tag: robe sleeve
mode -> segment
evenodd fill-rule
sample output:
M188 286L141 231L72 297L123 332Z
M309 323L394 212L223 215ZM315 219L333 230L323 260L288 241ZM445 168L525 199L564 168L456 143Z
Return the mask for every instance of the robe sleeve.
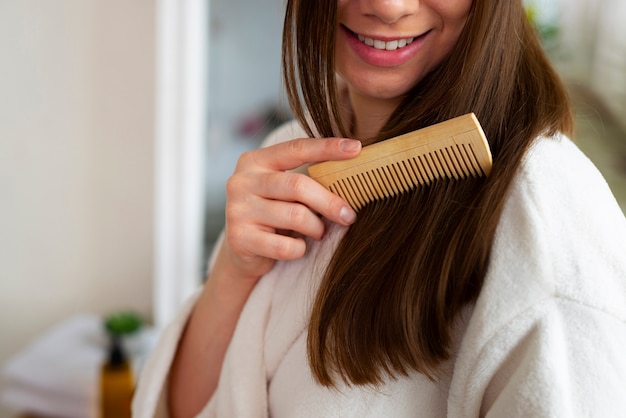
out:
M626 416L626 359L623 353L626 342L626 325L623 320L607 312L566 299L554 298L540 304L513 321L496 335L479 358L486 359L491 357L488 353L504 349L512 339L518 342L515 346L507 348L508 353L494 373L486 389L482 402L480 415L488 417L565 417L588 416L609 417ZM520 329L526 329L525 335L515 336Z
M626 358L623 354L626 343L626 220L600 173L569 140L564 138L537 141L511 187L492 248L489 270L462 342L452 381L447 416L462 417L574 417L579 416L626 417Z
M201 290L190 297L179 311L175 319L161 332L158 342L150 354L141 372L133 400L133 417L140 418L159 418L168 417L167 402L167 385L169 373L181 336Z
M161 333L158 341L149 356L141 372L133 401L133 417L140 418L157 418L168 417L167 394L167 388L169 372L182 334L196 301L202 290L198 289L186 302L181 308L175 318ZM261 146L265 147L294 138L302 136L302 129L294 122L288 122L275 130L266 138ZM223 230L215 245L208 264L210 269L214 261L224 239ZM214 395L205 406L199 416L210 416L214 414Z

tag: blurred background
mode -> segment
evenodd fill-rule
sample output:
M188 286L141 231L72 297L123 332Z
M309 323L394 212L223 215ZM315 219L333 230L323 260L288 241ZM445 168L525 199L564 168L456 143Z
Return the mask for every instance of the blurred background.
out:
M257 147L263 135L290 116L281 89L279 64L283 0L1 0L0 5L0 374L0 418L24 417L27 412L60 416L97 416L98 374L108 348L101 319L119 311L132 312L143 320L147 337L134 352L139 360L162 325L171 319L181 302L201 283L209 254L223 224L224 186L240 152ZM607 180L622 208L626 209L626 15L626 3L622 0L527 0L528 13L542 37L544 46L569 88L576 105L578 146L594 161Z

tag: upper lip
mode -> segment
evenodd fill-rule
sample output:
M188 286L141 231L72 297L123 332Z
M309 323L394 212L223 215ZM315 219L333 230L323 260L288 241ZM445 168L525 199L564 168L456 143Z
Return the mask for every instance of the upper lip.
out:
M421 33L417 35L413 34L409 35L397 35L391 36L375 35L358 32L352 30L346 26L342 25L345 29L351 33L356 36L360 35L365 37L387 42L397 40L411 38L417 38L428 33L428 31Z

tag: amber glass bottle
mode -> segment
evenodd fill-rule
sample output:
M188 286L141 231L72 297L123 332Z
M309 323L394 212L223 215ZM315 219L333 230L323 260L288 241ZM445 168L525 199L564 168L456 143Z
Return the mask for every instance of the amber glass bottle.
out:
M108 358L101 370L100 390L101 398L101 418L131 418L131 405L134 388L134 384L132 370L118 338L111 335L111 345Z

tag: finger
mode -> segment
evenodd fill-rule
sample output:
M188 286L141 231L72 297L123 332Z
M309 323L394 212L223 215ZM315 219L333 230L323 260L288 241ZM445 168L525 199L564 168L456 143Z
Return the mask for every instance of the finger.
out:
M355 221L356 214L350 206L339 196L331 192L316 181L305 175L297 173L290 173L275 172L258 175L256 179L259 183L255 186L259 196L269 199L276 200L294 202L299 202L306 206L315 212L336 223L343 225L349 225ZM314 238L314 236L309 234L304 234Z
M270 200L261 200L255 209L262 214L262 218L258 221L260 225L271 228L275 230L281 230L294 231L302 235L310 237L314 239L322 239L324 232L324 223L313 211L304 205L299 203Z
M359 154L361 150L361 144L358 140L343 138L302 138L281 143L265 148L245 153L240 157L238 166L257 165L265 168L269 170L281 171L292 170L305 164L333 160L341 160L353 158Z
M296 202L288 202L270 199L264 199L257 196L245 201L233 202L226 207L226 216L227 224L235 227L242 226L251 230L258 229L271 232L282 231L293 231L305 236L315 239L321 239L324 233L324 224L317 214L303 204Z
M244 225L241 225L227 229L227 235L230 247L242 256L250 261L255 258L265 258L275 260L291 260L299 258L303 256L306 249L306 245L303 239L299 237L294 237L278 234L271 230L265 230Z

